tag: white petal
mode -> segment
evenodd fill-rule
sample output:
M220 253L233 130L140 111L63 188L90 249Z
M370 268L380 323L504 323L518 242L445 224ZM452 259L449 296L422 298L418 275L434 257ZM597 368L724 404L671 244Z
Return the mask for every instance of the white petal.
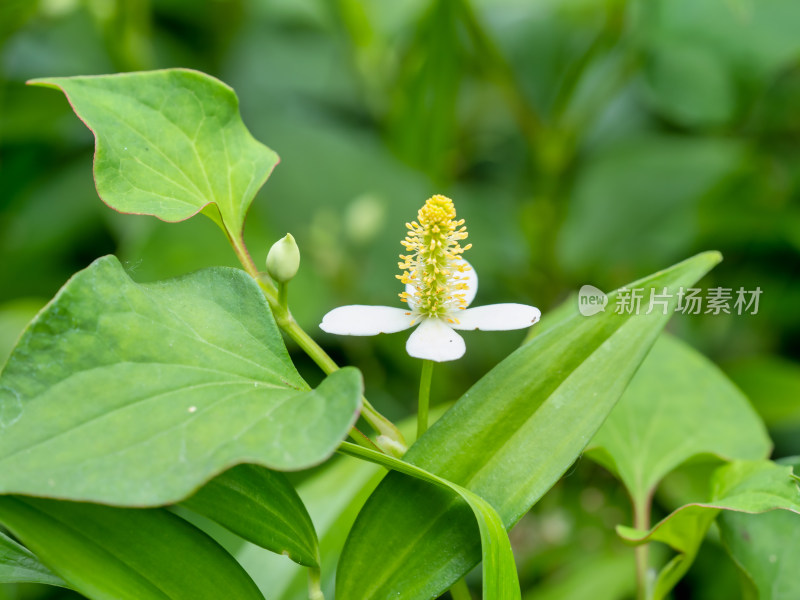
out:
M538 321L541 314L538 308L526 305L513 303L504 303L471 308L452 313L453 318L459 322L449 324L452 328L460 330L509 330L527 328Z
M467 289L460 292L464 294L466 306L469 306L474 299L478 288L478 279L474 268L465 260L459 259L455 264L465 264L469 266L469 269L459 275L466 279L460 280L467 284ZM411 284L406 284L405 290L409 298L409 306L415 308L417 304L413 301L417 289Z
M332 334L361 336L376 335L380 333L392 333L404 330L410 327L414 319L414 315L410 311L395 307L360 305L351 305L336 308L325 315L320 326L322 330Z
M423 320L417 329L412 333L407 342L406 349L409 355L416 358L432 360L438 362L451 361L460 358L465 352L465 344L463 338L442 321L434 318L428 318Z

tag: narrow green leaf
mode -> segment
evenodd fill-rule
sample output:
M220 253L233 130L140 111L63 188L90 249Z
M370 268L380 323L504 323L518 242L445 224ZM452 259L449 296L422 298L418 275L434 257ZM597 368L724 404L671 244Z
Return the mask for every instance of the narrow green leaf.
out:
M27 549L0 532L0 583L37 583L63 587L70 587L65 582L46 567Z
M772 446L764 426L757 414L743 395L715 365L683 342L664 334L655 344L618 403L590 444L590 455L619 476L636 504L643 507L663 477L690 458L702 454L712 454L725 459L755 460L767 457Z
M659 600L665 597L686 572L693 561L710 525L721 511L732 511L755 514L778 509L782 509L800 514L800 492L790 467L777 465L769 461L737 461L721 467L715 471L712 483L712 500L707 503L695 503L682 506L660 522L648 532L620 526L617 530L620 536L629 543L639 544L657 541L667 544L678 553L659 573L653 591L653 600Z
M231 88L211 76L187 69L169 69L157 71L95 76L34 79L28 83L58 88L64 92L77 115L96 136L94 174L98 193L106 204L122 213L147 214L172 222L184 220L203 210L214 220L222 223L231 238L240 239L246 213L254 197L280 159L274 152L253 138L241 120L237 97Z
M321 462L333 452L352 426L360 403L361 377L353 367L336 372L310 391L292 365L262 293L253 279L237 269L214 268L160 283L141 285L131 281L115 257L104 257L74 276L26 330L0 377L0 492L138 506L160 505L180 501L213 476L238 463L251 462L279 470L301 469Z
M406 462L372 450L344 442L340 448L341 452L365 459L398 472L432 484L448 492L454 492L469 505L477 522L480 534L483 566L483 599L488 600L512 600L521 598L513 552L501 518L487 501L466 489L434 475ZM365 577L367 581L371 578Z
M246 540L277 553L286 555L297 563L311 567L319 567L319 552L317 536L306 508L292 485L284 474L253 465L239 465L214 478L181 504L219 523Z
M408 451L404 460L470 490L490 502L509 529L571 465L603 422L670 315L678 287L691 285L720 260L719 253L705 253L628 286L645 289L645 299L651 287L661 294L665 286L674 296L666 315L660 310L634 315L615 314L612 294L607 310L589 318L575 314L519 349L477 383ZM419 599L436 597L473 567L480 558L480 541L470 510L450 494L390 472L369 500L353 527L337 572L337 596L355 600L378 598Z
M182 519L164 509L126 509L90 504L11 496L1 496L0 501L0 520L50 567L79 592L92 600L216 600L220 598L263 600L261 593L237 562L208 536Z

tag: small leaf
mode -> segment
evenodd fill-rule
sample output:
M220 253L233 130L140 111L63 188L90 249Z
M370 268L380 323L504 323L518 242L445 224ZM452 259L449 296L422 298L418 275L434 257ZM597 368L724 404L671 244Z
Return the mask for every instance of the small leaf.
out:
M629 385L619 402L591 442L589 455L616 473L625 485L637 505L643 506L663 477L693 456L708 453L727 459L758 459L767 457L771 444L763 423L743 395L713 363L676 338L663 335L656 343Z
M0 532L0 584L7 583L37 583L63 587L70 587L65 582L46 567L27 549Z
M0 521L6 526L76 590L92 600L216 600L220 598L235 598L239 600L263 600L261 593L237 562L208 536L182 519L164 509L124 509L92 504L10 496L1 496L0 501Z
M284 474L253 465L239 465L214 478L189 498L182 503L186 507L217 522L246 540L277 553L285 555L297 563L311 567L319 566L319 550L316 532L303 502Z
M777 465L769 461L737 461L721 467L715 471L712 483L712 498L710 502L684 505L665 518L648 532L620 526L617 530L620 536L631 544L639 544L657 541L667 544L679 553L659 572L653 591L653 600L659 600L665 597L686 572L693 561L709 527L721 510L756 514L777 509L782 509L800 514L800 493L790 467Z
M237 463L250 462L280 470L302 469L327 459L350 430L360 403L361 377L354 368L343 369L326 378L316 390L309 390L292 365L260 289L250 276L236 269L214 268L160 283L141 285L131 281L115 257L104 257L73 277L24 333L0 377L0 493L14 493L133 506L150 506L178 502L212 477Z
M398 472L432 484L448 492L457 494L471 509L477 522L480 534L483 566L483 599L488 600L511 600L521 598L513 552L502 521L491 505L479 496L460 486L431 474L413 465L381 453L343 441L340 451L381 465Z
M403 460L466 488L488 501L501 517L506 528L510 528L566 471L601 425L669 317L660 310L638 315L615 314L612 294L607 311L587 318L576 313L514 352L476 384L410 448ZM376 490L354 524L337 570L337 596L360 600L391 597L403 600L430 598L439 595L474 566L480 558L480 543L470 510L450 494L423 483L390 472ZM665 286L674 294L680 286L690 286L721 259L719 253L704 253L628 286L661 292Z
M182 221L201 211L222 225L232 239L240 240L246 213L254 197L280 159L274 152L254 139L241 120L237 97L231 88L211 76L187 69L168 69L157 71L83 77L31 79L30 84L54 87L64 92L76 113L96 137L94 172L98 195L112 208L124 213L153 215L168 222Z

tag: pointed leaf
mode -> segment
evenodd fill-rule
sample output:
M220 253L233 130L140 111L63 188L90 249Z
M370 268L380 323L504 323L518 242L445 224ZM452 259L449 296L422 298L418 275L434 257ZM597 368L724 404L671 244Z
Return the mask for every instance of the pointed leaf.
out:
M778 509L795 512L796 519L800 519L800 490L789 466L780 466L768 461L737 461L719 468L715 472L712 484L712 498L710 502L684 505L662 520L648 532L639 531L628 527L617 527L618 534L628 542L636 545L656 541L663 542L679 552L660 572L655 583L652 598L656 600L664 598L686 572L691 565L710 525L722 510L755 514Z
M76 590L92 600L215 600L219 598L235 598L239 600L263 600L261 593L237 562L214 541L200 530L164 509L122 509L99 505L3 495L0 499L0 521L6 526Z
M655 344L618 403L592 441L590 454L618 475L636 503L642 506L663 477L694 455L711 454L727 459L753 460L768 457L772 444L762 422L746 398L713 363L684 343L675 338L664 335Z
M589 318L575 314L513 353L476 384L408 451L404 460L470 490L489 501L502 518L505 526L510 528L559 478L578 456L608 414L670 315L659 310L637 315L618 315L610 308ZM377 598L419 599L436 597L472 568L480 558L480 540L469 510L449 494L430 489L430 485L390 473L370 498L353 527L337 573L337 596L358 600ZM705 253L628 286L647 290L668 287L673 296L680 286L690 286L721 259L718 253Z
M187 69L169 69L157 71L95 76L35 79L28 83L58 88L65 93L76 113L96 137L94 172L98 195L111 207L123 213L148 214L170 222L184 220L203 210L215 221L220 220L231 238L240 239L246 213L254 197L279 160L274 152L254 139L241 121L237 97L231 88L211 76Z
M46 567L27 549L0 532L0 584L9 583L36 583L64 587L70 587L65 582Z
M104 257L74 276L24 333L0 377L0 492L139 506L171 503L181 500L213 476L238 463L252 462L283 471L304 468L326 459L351 429L360 402L361 384L359 372L351 368L335 372L311 392L294 369L258 284L239 269L215 268L160 283L141 285L131 281L115 257Z
M297 563L311 567L319 566L319 552L317 536L309 515L301 499L284 474L253 465L239 465L214 478L181 504L217 522L246 540L277 553L286 555Z

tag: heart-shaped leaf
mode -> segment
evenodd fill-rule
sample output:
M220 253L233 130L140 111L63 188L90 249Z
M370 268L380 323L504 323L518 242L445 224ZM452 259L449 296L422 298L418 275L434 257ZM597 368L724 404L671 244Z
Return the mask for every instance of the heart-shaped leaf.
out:
M180 501L213 476L238 463L253 462L278 470L302 469L325 460L347 434L356 417L362 388L360 374L353 368L342 369L326 378L316 390L310 390L294 369L265 300L256 282L239 269L214 268L160 283L141 285L131 281L115 257L104 257L74 276L26 330L0 376L0 492L148 507Z
M187 219L202 210L222 226L236 244L240 239L246 213L254 197L280 159L274 152L254 139L241 120L237 97L231 88L209 75L186 69L169 69L157 71L95 76L34 79L28 83L58 88L65 93L76 113L96 137L94 173L98 194L109 207L124 213L147 214L172 222Z
M216 600L220 598L235 598L239 600L263 600L261 593L239 564L212 539L201 531L165 509L125 509L93 504L11 496L0 496L0 521L36 553L39 558L78 591L92 600Z
M665 287L672 297L666 308L639 314L619 314L610 308L589 318L576 313L516 351L475 384L407 453L404 460L477 493L494 507L508 529L559 479L578 456L605 419L669 317L678 287L691 285L720 260L719 253L704 253L628 286L662 294ZM431 598L441 594L480 560L480 540L473 515L464 503L423 483L391 472L371 496L353 527L337 571L337 596L357 600L391 597L403 600Z
M317 536L311 519L297 492L284 474L253 465L239 465L212 479L196 493L181 503L186 507L217 522L244 539L276 553L283 554L299 564L310 567L319 567L319 552Z
M637 505L644 506L663 477L694 455L711 454L727 459L753 460L767 457L771 448L771 442L762 422L745 397L715 365L684 343L664 334L655 344L618 403L590 444L591 455L619 476Z

